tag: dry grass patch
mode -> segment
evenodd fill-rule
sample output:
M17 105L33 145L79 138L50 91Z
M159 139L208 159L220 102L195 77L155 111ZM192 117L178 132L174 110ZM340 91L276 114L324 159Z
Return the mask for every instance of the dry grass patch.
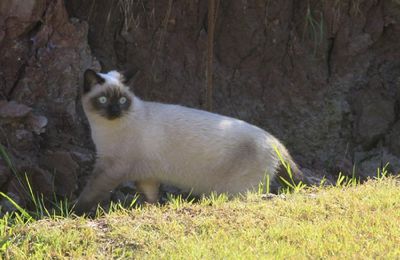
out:
M71 258L75 259L84 258L108 259L113 258L149 258L198 259L225 258L229 259L284 258L391 258L400 258L400 205L399 178L385 178L360 185L342 187L316 188L271 199L264 199L260 194L250 194L245 197L231 200L215 197L196 203L175 200L165 206L152 206L131 210L119 210L93 220L82 218L46 219L26 224L9 225L6 231L8 244L2 247L1 256L6 259L24 259L28 256L35 258Z

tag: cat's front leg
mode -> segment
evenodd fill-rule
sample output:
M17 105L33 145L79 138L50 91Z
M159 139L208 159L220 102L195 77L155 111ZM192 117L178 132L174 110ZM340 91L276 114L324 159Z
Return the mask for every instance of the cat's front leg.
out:
M118 173L112 169L108 169L106 172L102 167L97 164L93 173L79 197L75 205L74 211L77 215L81 215L86 212L90 211L91 208L110 196L110 192L118 185L125 180L123 173Z
M146 179L144 180L136 181L135 184L139 193L143 194L147 203L154 204L158 202L159 200L159 194L160 182L156 180L150 179Z

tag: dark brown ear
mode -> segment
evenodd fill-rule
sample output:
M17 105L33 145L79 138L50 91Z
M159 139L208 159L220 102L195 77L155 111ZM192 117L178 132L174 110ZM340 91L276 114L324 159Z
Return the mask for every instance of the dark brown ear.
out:
M127 84L131 78L135 76L138 71L138 69L132 67L127 69L119 72L123 76L122 83Z
M86 93L90 91L94 85L99 84L103 84L105 81L105 79L103 78L94 71L90 69L87 69L84 73L84 83L83 90L84 88L84 93Z

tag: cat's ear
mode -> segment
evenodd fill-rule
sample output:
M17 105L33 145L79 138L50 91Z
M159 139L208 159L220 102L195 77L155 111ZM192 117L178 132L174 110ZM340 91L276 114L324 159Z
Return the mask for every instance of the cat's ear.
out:
M130 79L134 77L138 71L138 69L136 68L130 67L132 68L125 69L127 70L120 71L121 76L122 74L122 78L121 82L124 84L127 84L130 80Z
M86 93L90 91L94 85L99 84L103 84L105 81L105 79L103 78L98 74L94 71L90 69L87 69L84 73L84 83L83 87L84 93Z

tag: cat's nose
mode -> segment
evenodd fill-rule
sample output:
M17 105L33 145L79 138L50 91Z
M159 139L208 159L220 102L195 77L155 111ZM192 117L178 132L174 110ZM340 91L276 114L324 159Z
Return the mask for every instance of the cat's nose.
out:
M110 112L115 113L119 113L120 111L120 109L118 105L111 105L110 108Z
M110 105L108 108L108 113L110 118L114 118L120 116L121 112L121 110L119 106L117 105Z

